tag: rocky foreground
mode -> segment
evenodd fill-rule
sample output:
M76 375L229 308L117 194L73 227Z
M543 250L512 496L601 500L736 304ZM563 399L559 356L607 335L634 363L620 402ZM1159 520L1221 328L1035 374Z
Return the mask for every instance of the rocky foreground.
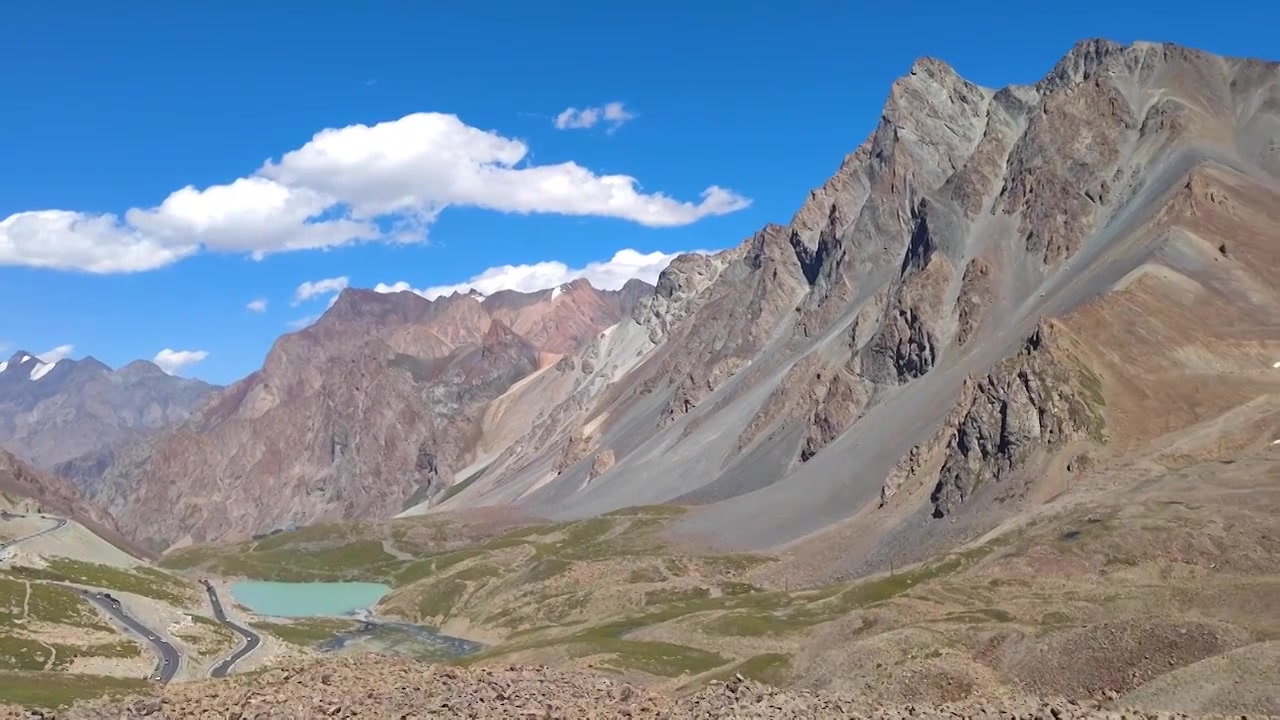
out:
M869 707L854 697L835 694L780 690L739 678L712 683L692 697L665 696L605 676L526 667L457 668L377 656L335 658L291 669L277 668L251 678L173 685L156 695L102 700L80 704L65 712L13 711L2 717L107 719L112 718L429 718L855 718L989 717L1061 719L1095 717L1189 717L1184 715L1120 709L1093 703L1004 698L941 706Z

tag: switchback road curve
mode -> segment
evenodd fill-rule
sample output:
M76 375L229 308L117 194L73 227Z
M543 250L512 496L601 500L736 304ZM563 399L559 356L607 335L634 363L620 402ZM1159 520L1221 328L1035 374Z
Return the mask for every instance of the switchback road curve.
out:
M125 612L119 602L106 593L90 591L77 588L78 592L89 601L104 609L119 622L135 633L146 639L157 649L159 657L157 666L150 678L167 684L175 675L178 669L181 656L177 649L158 634L144 626Z
M244 642L240 648L210 671L210 676L214 678L223 678L228 674L236 663L259 647L261 643L261 636L253 631L229 620L226 615L216 591L212 584L205 580L202 580L216 619L240 635Z
M46 519L55 521L54 525L41 531L16 539L4 542L0 542L0 551L16 546L22 543L53 532L62 528L68 524L68 520L61 518L57 518L50 516L41 516ZM24 517L28 516L21 515L8 514L9 518Z
M88 601L101 607L125 627L149 641L158 650L158 662L150 678L166 684L175 676L179 666L181 655L174 646L124 612L123 608L118 601L105 592L98 592L77 588L72 588ZM54 521L54 525L39 532L0 544L0 551L60 529L68 524L68 519L45 515L41 515L46 519Z

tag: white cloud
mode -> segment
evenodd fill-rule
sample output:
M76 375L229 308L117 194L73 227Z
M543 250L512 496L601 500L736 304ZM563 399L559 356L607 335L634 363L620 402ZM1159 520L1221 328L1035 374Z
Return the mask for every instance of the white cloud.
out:
M639 193L636 179L622 175L598 175L574 163L518 167L530 150L523 142L467 126L454 115L420 113L370 127L362 125L320 132L304 148L285 154L278 163L267 163L261 173L285 185L309 187L327 196L341 198L354 218L394 217L409 223L410 230L432 221L439 212L449 205L478 207L507 213L548 213L621 218L652 227L686 225L707 216L724 214L744 208L750 201L715 185L703 191L701 203L681 202L660 193Z
M304 282L297 287L294 294L293 305L297 305L315 297L333 294L336 300L336 294L349 287L350 283L348 276L340 276L314 281Z
M306 187L286 186L265 177L239 178L228 185L215 185L202 190L187 186L170 194L158 207L147 210L134 209L126 213L126 220L140 231L165 243L181 243L186 238L200 238L206 247L223 251L248 253L258 259L272 252L320 248L340 245L352 240L373 240L380 234L372 223L344 218L312 220L336 204L335 200Z
M572 129L586 129L591 128L603 121L609 124L608 132L612 132L625 123L635 118L635 114L629 111L622 102L609 102L602 106L587 107L582 109L570 107L558 114L553 121L556 128L561 130Z
M266 311L268 304L268 300L259 298L251 301L246 305L246 309L252 312L260 313Z
M54 363L67 358L71 355L74 350L74 346L70 344L65 344L56 347L51 350L38 354L36 358L45 363Z
M165 372L172 375L184 367L202 361L208 357L209 353L203 350L176 350L165 348L153 357L153 362Z
M621 288L629 279L640 279L653 284L659 275L679 253L664 253L660 252L642 253L632 249L618 250L610 260L590 263L581 268L571 268L561 261L546 261L530 264L501 266L490 268L462 283L417 289L405 280L390 284L380 283L373 290L384 293L410 291L430 299L453 293L474 289L486 295L502 290L529 292L555 287L578 278L587 278L594 287L608 290Z
M0 221L0 264L63 270L81 270L96 273L114 273L152 270L172 263L197 251L198 246L188 240L167 244L123 223L114 215L95 215L59 210L43 210L16 213Z
M22 211L0 220L0 264L106 273L137 272L164 266L201 251L243 253L259 258L272 253L337 246L357 242L421 242L435 217L448 206L466 206L516 214L543 213L616 218L651 227L679 226L746 208L751 201L719 186L708 186L697 202L677 200L665 194L641 192L637 179L621 174L602 175L572 162L534 166L527 143L467 125L454 114L416 113L388 122L323 130L304 145L266 163L251 175L201 189L189 185L175 191L153 208L133 208L120 215L58 210ZM620 102L561 115L568 128L604 122L614 128L633 116Z

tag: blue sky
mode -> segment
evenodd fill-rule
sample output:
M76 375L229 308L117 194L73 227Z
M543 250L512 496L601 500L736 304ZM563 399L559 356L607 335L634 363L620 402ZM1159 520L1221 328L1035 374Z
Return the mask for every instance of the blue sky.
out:
M992 86L1035 81L1079 38L1170 40L1225 54L1277 57L1280 13L1261 4L1151 2L1035 4L1013 3L696 2L599 3L570 0L533 6L518 2L416 3L369 0L359 3L227 0L216 3L66 1L7 5L0 16L0 87L5 97L0 133L0 345L39 353L63 345L116 366L166 349L207 354L179 371L225 384L257 368L276 336L323 311L330 295L322 291L295 305L302 284L341 277L362 288L401 281L418 290L461 284L495 266L558 262L565 265L490 272L489 287L549 284L592 262L595 279L652 276L670 252L732 246L766 222L786 222L800 203L874 127L890 83L920 55L940 57L973 81Z

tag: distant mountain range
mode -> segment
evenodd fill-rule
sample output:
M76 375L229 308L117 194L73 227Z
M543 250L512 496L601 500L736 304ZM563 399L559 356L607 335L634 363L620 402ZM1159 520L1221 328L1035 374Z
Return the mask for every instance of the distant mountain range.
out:
M21 350L0 364L0 445L41 469L56 470L78 481L88 481L109 464L116 450L184 419L216 387L201 381L171 376L149 361L139 360L115 370L92 357L44 362L31 353Z

